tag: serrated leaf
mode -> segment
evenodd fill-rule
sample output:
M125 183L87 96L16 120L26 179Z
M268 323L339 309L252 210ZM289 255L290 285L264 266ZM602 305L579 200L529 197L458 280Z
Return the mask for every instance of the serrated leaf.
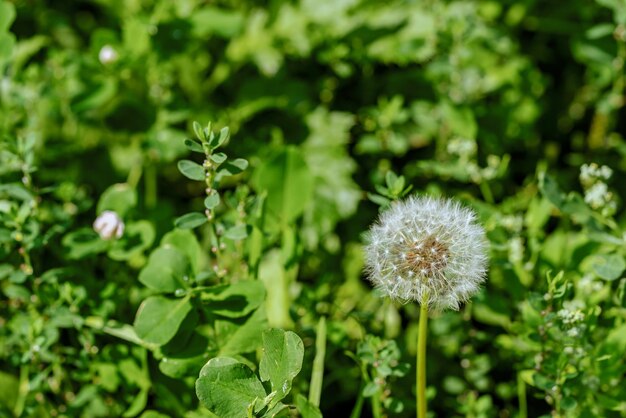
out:
M206 216L202 213L196 212L192 212L181 216L174 221L174 225L178 228L185 229L192 229L202 225L208 221Z
M200 165L192 161L188 160L180 160L177 165L180 172L186 177L192 180L201 181L205 179L205 172L204 168Z
M157 345L163 345L170 341L175 335L187 315L193 308L189 301L190 296L180 299L171 299L161 296L151 296L142 302L137 312L134 327L137 334L144 342Z
M263 386L250 368L234 359L227 357L217 357L210 360L202 369L196 383L196 394L204 406L217 416L227 418L246 417L246 412L251 404L257 403L257 410L263 407L261 400L265 398L266 394Z
M291 390L292 381L297 375L301 369L304 352L303 342L298 335L291 331L285 331L281 329L270 329L263 332L263 355L260 363L259 370L260 376L262 381L269 381L271 385L272 391L277 393L270 405L274 405L285 397Z

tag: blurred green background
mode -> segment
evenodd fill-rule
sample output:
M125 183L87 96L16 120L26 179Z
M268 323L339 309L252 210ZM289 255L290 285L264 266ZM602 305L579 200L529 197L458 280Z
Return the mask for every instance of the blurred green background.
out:
M321 410L328 417L349 416L359 393L363 368L384 375L388 416L413 416L413 373L392 377L356 355L356 344L370 334L396 343L403 362L414 362L417 306L393 304L375 295L362 277L361 234L376 217L379 205L400 186L390 171L402 176L417 192L456 196L477 210L492 242L490 276L483 292L461 312L443 313L430 322L429 393L433 417L625 417L626 411L623 352L626 348L623 210L626 143L623 138L626 43L626 4L623 0L519 1L421 0L417 1L315 0L286 1L116 0L84 1L0 0L0 416L137 416L148 408L170 416L203 417L192 386L198 370L176 380L162 373L146 349L91 328L85 318L113 319L129 325L146 290L136 280L149 252L182 213L202 209L203 188L180 176L175 161L188 155L182 139L191 136L193 121L231 127L228 153L248 159L250 170L223 185L232 202L267 189L269 200L278 189L303 208L294 211L286 237L269 225L260 265L261 275L271 275L278 255L291 241L291 259L282 267L290 278L290 327L303 338L307 351L302 377L293 390L306 392L318 317L328 316L328 342ZM105 257L103 246L85 244L75 232L91 228L100 197L115 183L126 183L135 194L124 219L134 221L141 240ZM297 183L288 189L275 175L269 183L263 177L284 154L298 162ZM613 176L580 177L582 164L611 167ZM202 247L208 255L211 239L203 234ZM244 247L232 263L249 257ZM361 416L371 416L368 403Z

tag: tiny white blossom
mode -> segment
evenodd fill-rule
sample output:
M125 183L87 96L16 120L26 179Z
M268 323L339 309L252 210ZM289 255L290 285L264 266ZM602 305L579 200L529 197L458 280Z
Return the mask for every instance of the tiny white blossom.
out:
M125 226L124 223L115 211L103 211L93 223L93 228L99 235L102 239L107 240L114 238L121 238L123 234Z
M476 223L475 212L451 200L426 197L411 197L403 201L394 202L389 209L382 213L378 221L370 228L365 249L366 267L369 280L379 289L392 298L403 301L415 301L428 304L429 308L439 310L448 308L455 309L477 292L486 275L487 261L487 243L483 228Z
M105 45L100 49L98 57L100 62L104 65L111 63L117 60L118 56L118 54L116 50L110 45Z

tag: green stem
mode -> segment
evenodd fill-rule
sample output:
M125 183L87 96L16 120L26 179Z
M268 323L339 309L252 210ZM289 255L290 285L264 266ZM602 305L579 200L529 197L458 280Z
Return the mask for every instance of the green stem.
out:
M350 416L350 418L359 418L361 417L361 413L364 401L363 392L364 386L362 383L359 388L359 391L357 400Z
M517 378L518 393L519 407L519 418L527 418L527 405L526 392L525 383L522 378L521 373L518 373Z
M14 408L14 413L16 417L21 416L24 410L26 401L29 391L29 365L22 365L20 368L20 376L19 383L18 396Z
M417 418L426 418L427 414L426 393L426 347L427 331L428 305L426 301L422 301L420 309L419 328L418 336L417 355L416 362L417 366L416 374L417 384L416 395Z
M324 363L326 347L326 322L325 317L322 316L318 323L316 341L316 352L314 360L309 393L309 402L319 408L320 403L324 370Z
M371 397L372 411L372 413L374 418L382 418L381 396L381 390L379 387L378 391Z

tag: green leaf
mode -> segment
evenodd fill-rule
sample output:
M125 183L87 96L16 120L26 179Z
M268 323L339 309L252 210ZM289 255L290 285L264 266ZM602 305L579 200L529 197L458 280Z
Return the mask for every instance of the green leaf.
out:
M17 377L11 374L1 371L0 372L0 411L2 411L5 406L9 411L13 409L19 394L19 381Z
M0 33L8 30L13 22L16 16L15 7L12 3L5 1L0 1Z
M230 135L229 128L225 127L220 130L220 132L219 136L213 138L211 142L210 143L211 149L215 149L220 147L221 146L229 139Z
M291 146L285 148L272 158L266 161L260 166L255 174L255 185L259 193L267 190L266 208L276 216L283 225L290 223L302 214L305 208L309 204L313 190L312 178L310 172L300 151L296 148Z
M62 244L66 249L66 256L71 259L79 259L88 256L97 254L105 251L110 247L110 242L100 239L97 233L90 228L81 228L64 236L62 240Z
M137 195L136 190L132 188L126 183L121 183L119 184L115 184L106 189L102 194L97 205L97 213L99 214L106 210L115 211L120 218L124 218L127 212L137 205Z
M222 153L214 153L216 154L212 154L209 158L215 163L218 164L222 164L227 158L226 154Z
M234 240L241 240L247 237L248 236L247 229L247 225L243 224L239 225L237 225L232 227L225 231L224 236L226 238L228 238Z
M138 418L169 418L169 416L158 412L153 410L148 410L144 412L143 412L141 416Z
M207 217L202 213L196 212L192 212L181 216L174 221L174 225L178 228L185 229L192 229L202 225L208 221Z
M180 160L177 165L180 172L186 177L192 180L200 181L204 180L206 176L204 168L200 165L192 161L188 160Z
M215 321L216 338L219 346L219 351L220 355L235 355L243 353L253 352L261 345L262 339L262 331L268 328L267 316L263 305L246 318L238 318L225 320L220 319Z
M173 338L186 316L193 308L189 301L190 296L180 299L171 299L161 296L151 296L142 302L137 312L134 325L137 335L146 343L158 345L164 345Z
M186 148L193 152L201 153L204 154L204 151L201 145L197 142L191 139L188 138L183 141Z
M196 394L204 406L219 417L227 418L246 417L246 411L256 401L264 399L266 395L263 386L250 368L234 359L227 357L217 357L210 360L202 369L196 383Z
M194 121L192 125L195 133L198 140L204 141L206 139L204 135L204 132L202 127L198 122Z
M109 251L108 254L111 259L120 261L124 260L128 260L141 253L152 245L154 241L156 233L152 224L147 221L138 221L127 224L122 239L114 241L112 247Z
M216 207L219 203L220 201L220 197L218 193L214 192L205 198L204 203L205 207L208 209L212 209Z
M265 298L265 288L262 282L250 280L238 282L232 284L218 285L203 291L201 295L202 302L205 302L207 309L218 315L233 318L243 317L247 315L262 304Z
M221 177L235 175L240 173L244 171L248 166L248 161L242 158L238 158L234 160L227 161L221 166L218 172Z
M626 263L623 256L618 254L603 254L597 256L592 266L596 274L603 279L611 281L618 279L626 268Z
M263 332L263 354L259 368L259 373L262 381L270 381L272 390L278 394L273 398L271 406L285 397L291 389L292 380L297 376L301 369L304 352L303 342L298 335L291 331L286 331L279 329L270 329Z
M298 392L295 398L295 403L298 411L303 418L323 418L322 414L318 407L309 402L307 398Z
M161 246L165 246L168 244L185 254L192 267L192 272L196 275L199 271L199 262L202 256L202 250L194 233L191 231L184 229L176 229L169 232L161 239Z
M170 293L174 292L178 289L188 287L188 276L190 273L190 264L186 255L168 243L152 252L146 265L139 274L139 281L148 287L159 292Z
M161 350L164 356L159 363L159 370L167 376L178 379L187 376L197 375L210 356L206 353L209 342L207 338L197 333L193 333L190 338L182 348L174 352L168 352L167 348L178 339L179 331L178 335L167 345L161 348ZM191 314L190 314L180 328L185 327ZM195 327L197 323L190 324Z

